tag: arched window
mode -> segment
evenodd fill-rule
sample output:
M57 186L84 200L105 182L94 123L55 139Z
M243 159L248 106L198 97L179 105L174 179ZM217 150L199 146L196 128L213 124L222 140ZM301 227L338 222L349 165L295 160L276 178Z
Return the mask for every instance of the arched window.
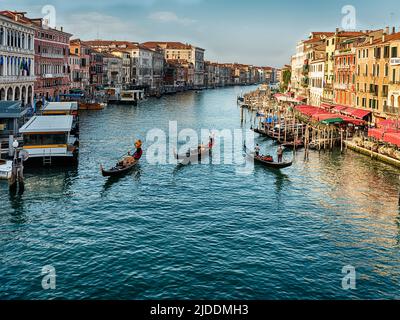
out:
M391 107L394 107L395 102L395 98L393 94L391 97Z
M398 97L397 101L398 99L397 103L397 107L400 108L400 96L398 96Z

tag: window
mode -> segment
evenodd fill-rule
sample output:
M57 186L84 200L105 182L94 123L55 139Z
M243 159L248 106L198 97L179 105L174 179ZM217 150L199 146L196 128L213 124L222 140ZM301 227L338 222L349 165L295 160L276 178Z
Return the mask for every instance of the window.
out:
M385 46L384 49L384 58L389 58L390 48L389 46Z
M388 64L385 64L385 76L386 78L389 74L389 68Z
M393 58L397 58L398 50L398 48L396 47L392 47L391 50L391 57Z
M396 79L396 71L397 70L393 69L392 76L392 82L395 83Z

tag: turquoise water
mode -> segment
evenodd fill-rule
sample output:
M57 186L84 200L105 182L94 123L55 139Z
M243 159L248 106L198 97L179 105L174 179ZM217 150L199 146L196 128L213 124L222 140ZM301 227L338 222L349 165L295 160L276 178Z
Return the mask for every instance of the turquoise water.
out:
M136 171L116 181L107 181L99 174L99 163L110 165L133 144L135 137L145 138L148 130L156 127L167 130L169 121L177 120L179 128L194 128L240 129L240 110L236 105L236 96L247 87L185 93L146 101L138 107L109 107L101 112L81 114L81 147L79 168L73 169L47 169L26 172L26 192L21 196L9 196L6 182L0 182L0 299L301 299L397 298L400 279L400 245L398 197L398 170L349 151L345 153L313 152L306 163L302 152L297 153L294 166L278 173L256 165L253 175L237 175L235 165L201 165L178 168L173 165L150 165L144 160ZM357 290L348 291L342 290L342 267L353 265L357 271ZM43 291L41 270L44 265L52 265L56 270L56 290ZM259 137L258 142L272 153L277 148L268 140ZM245 126L250 126L251 117L247 116Z

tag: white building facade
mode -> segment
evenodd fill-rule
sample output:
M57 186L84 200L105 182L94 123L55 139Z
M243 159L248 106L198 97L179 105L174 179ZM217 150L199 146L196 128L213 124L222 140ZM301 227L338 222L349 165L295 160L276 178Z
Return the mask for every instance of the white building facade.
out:
M315 60L310 63L310 71L309 75L310 83L310 89L309 104L315 106L320 106L323 95L324 74L325 64L325 59L321 59L319 60Z
M33 104L34 88L34 83L35 79L34 72L34 43L35 29L13 20L0 14L0 100L15 101L22 101L23 105Z

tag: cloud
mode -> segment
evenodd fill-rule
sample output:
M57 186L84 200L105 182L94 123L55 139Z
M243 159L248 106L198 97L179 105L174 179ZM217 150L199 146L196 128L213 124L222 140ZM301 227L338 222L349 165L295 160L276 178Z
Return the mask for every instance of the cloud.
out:
M193 24L197 21L192 19L186 18L181 18L177 16L174 12L166 11L158 11L150 14L149 17L151 20L162 23L175 23L185 25Z
M129 40L128 38L135 38L136 35L131 32L134 30L138 32L142 31L131 21L127 21L118 17L97 12L88 12L86 13L79 13L63 16L61 22L65 27L65 31L72 33L76 37L81 37L84 39L96 38L98 34L99 38Z

